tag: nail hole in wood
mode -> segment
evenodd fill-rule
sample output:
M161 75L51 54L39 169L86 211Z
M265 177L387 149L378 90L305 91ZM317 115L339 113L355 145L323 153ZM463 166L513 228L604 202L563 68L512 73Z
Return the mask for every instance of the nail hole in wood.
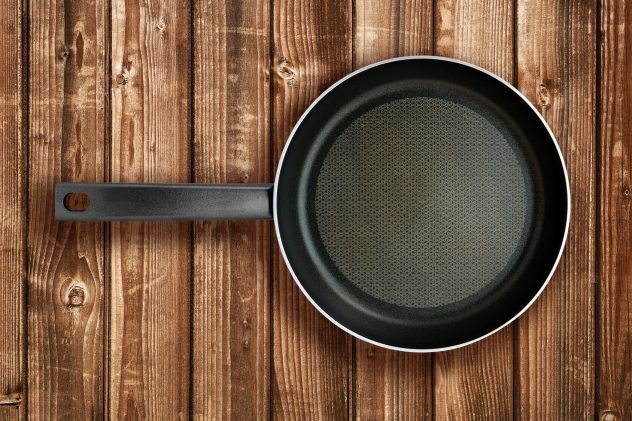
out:
M67 210L75 212L79 212L87 210L90 204L90 202L87 194L79 192L71 192L65 196L63 201L64 205Z

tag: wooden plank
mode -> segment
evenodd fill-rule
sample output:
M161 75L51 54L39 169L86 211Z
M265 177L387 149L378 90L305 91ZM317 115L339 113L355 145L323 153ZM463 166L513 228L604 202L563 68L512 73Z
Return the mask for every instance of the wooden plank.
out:
M403 419L432 420L432 359L430 354L415 354L398 352L387 350L356 340L356 378L354 402L355 410L355 418L359 420L396 420Z
M103 412L103 323L104 319L103 224L89 223L55 223L53 188L56 181L102 181L104 172L104 114L106 85L104 68L107 51L105 40L105 3L93 0L72 0L66 1L30 1L29 164L28 221L28 417L35 419L93 419Z
M270 222L233 222L218 221L194 224L194 264L193 413L195 418L252 420L268 418L269 414L269 345ZM194 13L195 111L195 181L207 183L257 183L270 181L269 6L267 1L249 0L228 2L196 0Z
M272 321L273 343L272 414L275 419L338 419L347 417L350 407L350 372L352 364L352 338L322 317L305 298L293 281L275 244L273 248ZM278 0L273 3L273 101L272 131L275 160L279 159L285 141L295 123L310 103L323 90L352 69L352 13L350 0L322 3L303 0Z
M601 46L600 115L600 198L599 267L600 279L598 299L599 321L597 336L598 350L598 377L599 415L601 420L622 420L632 418L632 333L629 322L632 314L632 191L632 127L630 123L632 90L632 6L628 3L612 0L603 0L601 8L601 20L602 42Z
M429 0L386 0L377 2L369 0L356 0L355 5L355 12L354 67L358 68L374 62L398 56L415 55L428 55L433 53L433 2Z
M355 376L354 395L355 418L360 419L432 419L432 357L428 355L396 352L373 346L360 340L355 340ZM355 4L354 68L358 68L376 61L398 56L432 54L433 46L433 21L432 17L433 5L431 0L394 0L377 2L366 0L357 0Z
M437 55L452 57L478 65L499 75L511 83L514 79L514 53L513 49L514 33L514 9L512 0L496 0L488 2L482 2L471 0L436 0L435 7L434 35L435 51Z
M539 109L558 139L568 170L572 198L570 231L564 255L548 287L534 305L519 321L517 380L519 384L517 417L529 419L592 419L594 415L594 291L595 277L595 135L596 1L575 1L545 2L530 0L519 3L517 14L518 85L520 89Z
M110 390L108 413L111 418L183 419L189 414L191 285L191 223L152 222L148 223L114 223L111 228L111 249ZM175 2L152 0L140 3L132 0L113 0L112 5L112 52L111 65L113 73L111 177L114 182L186 182L190 180L191 48L190 3L186 0Z
M25 218L26 169L24 155L23 105L22 42L22 27L21 2L14 0L0 0L0 9L4 11L0 17L0 119L0 160L3 166L0 176L0 339L0 404L0 419L5 420L25 419L26 389L25 368L25 326L23 318L24 306L25 255L24 242L26 225Z
M452 351L435 354L435 419L511 419L513 411L513 330L510 326L489 337L472 345ZM496 0L492 2L439 0L435 4L435 52L439 55L452 57L473 63L489 70L512 82L514 77L513 31L514 13L512 0Z

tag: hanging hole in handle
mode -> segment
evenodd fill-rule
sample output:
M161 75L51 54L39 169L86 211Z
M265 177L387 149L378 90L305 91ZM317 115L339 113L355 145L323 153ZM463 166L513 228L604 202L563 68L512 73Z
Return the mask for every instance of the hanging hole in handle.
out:
M81 212L87 210L90 204L90 201L86 193L76 192L71 192L66 195L63 200L64 207L70 211L77 212Z

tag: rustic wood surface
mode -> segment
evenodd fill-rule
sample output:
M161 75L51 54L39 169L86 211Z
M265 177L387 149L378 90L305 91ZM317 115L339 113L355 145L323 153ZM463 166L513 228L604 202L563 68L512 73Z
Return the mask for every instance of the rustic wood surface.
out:
M115 419L181 419L189 415L191 315L191 227L190 223L153 222L149 223L111 223L110 239L109 304L109 338L108 415ZM141 3L131 0L114 0L111 5L111 49L112 93L110 174L112 182L190 182L191 123L191 3L187 0Z
M517 36L518 62L518 87L538 108L555 134L566 161L572 195L571 208L571 223L565 253L548 287L537 302L518 320L518 333L515 359L518 366L515 376L517 405L515 411L519 418L534 419L593 419L595 406L594 390L595 356L595 307L596 167L596 2L565 0L555 4L530 0L520 3L517 17L519 30Z
M286 268L276 242L274 247L272 294L272 357L273 361L271 414L274 418L294 420L319 419L345 419L352 413L352 338L325 319L300 292ZM350 2L340 0L323 3L306 0L281 0L273 2L273 34L272 75L273 87L272 144L276 164L286 139L295 123L310 103L328 86L352 70L352 11Z
M23 117L23 90L22 17L20 2L16 0L1 0L0 9L8 11L0 17L0 63L4 63L0 79L0 161L3 166L0 176L0 265L2 277L0 283L0 419L16 420L25 418L26 408L23 386L26 381L25 374L24 348L25 342L24 298L26 286L25 279L25 239L26 219L25 182L26 170Z
M353 416L359 419L432 419L432 355L403 353L383 349L355 339L355 374ZM355 6L354 69L377 61L403 55L421 55L433 53L433 1L423 0L401 3L397 0L376 2L365 0L357 0Z
M270 224L266 222L216 222L196 222L194 234L194 297L192 362L193 366L192 413L196 418L253 420L267 417L269 413L270 359ZM208 183L254 183L270 181L270 15L268 2L236 2L195 0L194 9L194 96L195 163L194 181Z
M596 241L598 249L598 270L600 280L596 304L597 356L594 362L598 368L596 385L599 398L596 409L601 420L615 420L632 419L632 330L630 323L632 308L632 122L632 42L631 5L614 0L602 2L600 19L601 43L598 72L601 76L599 83L598 131L599 177L598 237Z
M632 420L632 123L632 10L619 0L335 0L318 1L300 0L40 0L0 0L0 161L0 419L390 419L429 419ZM323 318L301 294L285 267L270 222L133 223L56 223L53 214L53 188L55 181L270 183L287 136L309 103L331 83L356 68L385 58L415 54L435 54L467 60L493 71L515 85L539 109L557 137L567 164L572 190L572 220L566 251L544 295L517 322L475 345L449 352L423 355L387 351L352 338Z
M28 417L63 419L96 417L104 413L104 355L105 321L104 231L103 224L90 223L86 224L55 223L53 208L53 188L55 180L103 181L105 164L106 86L106 8L101 2L80 0L64 2L52 0L35 3L29 8L28 29L29 38L28 93L28 117L27 226L27 332L27 374L24 403Z
M512 413L513 328L512 324L496 334L470 346L435 355L434 386L435 418L442 419L474 420L479 419L511 419ZM514 13L512 0L498 0L493 2L444 0L438 0L435 4L435 54L461 59L491 70L511 83L514 78Z

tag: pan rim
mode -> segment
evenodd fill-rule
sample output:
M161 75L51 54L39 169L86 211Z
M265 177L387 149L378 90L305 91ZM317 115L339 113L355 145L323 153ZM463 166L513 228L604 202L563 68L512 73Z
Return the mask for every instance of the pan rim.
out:
M460 348L477 342L501 330L510 324L523 314L539 297L547 286L556 270L564 251L568 235L571 211L571 199L570 186L566 164L557 140L544 118L531 102L514 86L499 76L486 69L464 61L447 57L428 55L415 55L391 58L373 63L351 72L335 82L321 93L307 108L295 124L287 139L278 162L274 184L272 205L273 211L273 218L276 236L283 259L293 279L303 294L314 307L333 324L347 333L361 340L374 345L391 350L415 353L441 352ZM314 299L309 295L296 275L288 258L282 241L278 219L278 212L277 201L279 181L286 153L296 133L302 122L315 106L326 96L339 85L356 75L378 66L393 62L409 60L444 61L468 67L490 76L512 90L520 99L528 105L541 121L553 142L562 166L565 181L567 210L564 232L557 256L551 269L541 287L528 303L512 317L498 327L478 337L468 341L445 347L433 348L411 348L394 346L367 338L341 324L318 305Z

